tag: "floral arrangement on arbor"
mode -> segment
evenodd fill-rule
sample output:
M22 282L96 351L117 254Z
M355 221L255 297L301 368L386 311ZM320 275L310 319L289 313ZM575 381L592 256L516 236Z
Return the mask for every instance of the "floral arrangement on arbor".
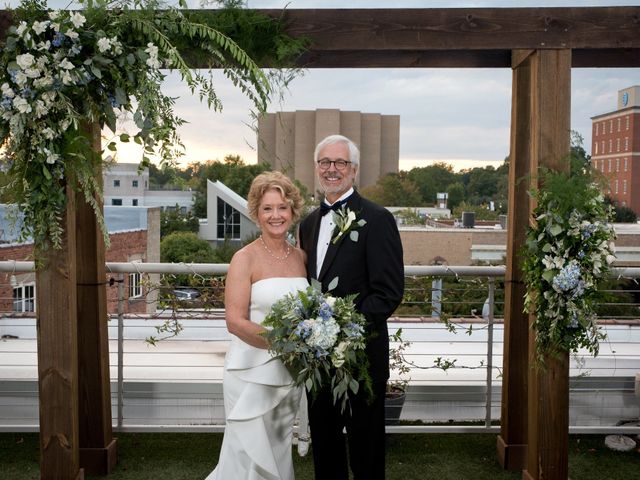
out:
M5 177L3 192L9 191L23 218L20 229L22 241L30 237L42 248L60 247L63 233L62 220L67 203L66 185L81 193L93 209L107 239L97 198L101 195L98 179L101 174L101 153L93 151L87 133L92 124L108 127L121 142L134 141L143 148L143 167L154 155L167 162L181 154L182 146L176 129L185 122L173 112L174 99L161 91L165 68L179 71L183 81L211 107L221 108L211 76L191 70L176 45L183 44L207 54L213 68L220 67L236 86L249 96L259 110L264 111L271 88L269 80L248 55L228 36L174 7L166 7L155 0L82 0L80 11L48 10L45 0L23 0L21 6L13 12L13 24L4 43L0 44L0 160ZM137 130L134 134L118 132L117 119L124 115L131 116ZM106 149L115 151L117 142L110 142Z
M306 387L308 391L314 393L324 386L330 386L333 396L334 404L340 403L343 411L347 406L350 393L357 394L361 383L370 392L371 382L367 369L368 363L365 351L365 317L355 310L354 295L343 297L333 297L328 293L321 293L321 286L317 280L312 280L312 284L307 289L292 293L275 302L262 324L269 329L264 333L270 344L270 350L279 357L291 372L297 385ZM330 286L334 288L338 283L334 280Z
M613 250L614 231L611 224L612 212L610 207L605 204L602 188L596 181L588 163L573 161L571 172L542 171L539 179L541 187L532 193L538 204L534 211L535 225L528 229L523 268L528 291L525 297L525 308L536 316L532 326L536 331L536 346L538 359L542 364L545 355L563 352L575 352L582 347L595 356L599 350L599 341L605 337L596 322L595 306L598 287L605 277L614 259Z

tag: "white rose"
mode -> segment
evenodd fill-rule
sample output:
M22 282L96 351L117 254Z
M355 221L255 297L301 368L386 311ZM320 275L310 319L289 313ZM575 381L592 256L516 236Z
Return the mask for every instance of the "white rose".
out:
M54 164L60 157L59 155L52 152L48 149L44 147L44 152L47 156L46 162L49 164Z
M41 21L37 21L33 23L33 29L35 33L39 35L46 31L46 29L50 23L49 21L45 21L39 22Z
M15 95L14 91L11 88L8 83L4 82L0 88L2 95L9 98L13 98Z
M39 118L47 114L49 110L48 108L42 100L37 100L35 106L36 104L35 113L37 118Z
M98 40L97 44L99 52L103 53L107 51L111 48L111 40L103 37Z
M74 64L71 62L66 58L61 61L60 63L60 68L64 69L65 70L71 70L75 68Z
M49 127L45 127L47 128L43 129L42 134L45 138L51 140L55 138L55 132Z
M74 83L73 78L68 70L66 70L62 73L61 78L61 79L64 85L70 85Z
M79 34L75 31L70 29L65 32L65 36L66 36L74 40L79 38Z
M80 27L85 23L86 19L82 14L76 12L70 15L70 19L76 29Z
M40 51L45 50L43 51L47 51L49 50L51 46L51 42L48 40L44 41L46 42L41 42L37 45L37 49Z
M28 53L25 54L17 55L16 57L16 61L22 70L24 70L32 66L36 58L34 56Z
M25 21L21 21L17 28L16 27L16 32L18 35L18 36L22 37L24 33L28 30L28 27Z
M40 77L40 69L38 68L27 68L24 73L29 78L36 78Z
M27 77L24 72L21 71L16 74L15 81L18 86L23 87L27 81L28 78Z
M27 100L19 96L16 96L13 100L13 106L21 113L28 113L32 111L32 107L31 106L27 101Z
M328 296L325 300L326 303L332 308L334 307L336 300L336 298L331 296Z
M51 10L48 15L51 20L54 20L58 18L60 12L56 10Z

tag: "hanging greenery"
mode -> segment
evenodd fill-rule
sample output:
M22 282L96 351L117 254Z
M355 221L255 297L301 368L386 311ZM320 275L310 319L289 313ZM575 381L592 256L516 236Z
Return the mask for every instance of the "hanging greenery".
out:
M594 174L587 163L573 160L570 173L542 170L539 177L540 188L531 192L538 204L533 213L535 225L529 228L524 256L523 270L527 288L524 307L536 316L532 326L536 331L536 352L540 364L547 355L565 352L576 352L582 347L594 355L598 354L599 342L604 336L597 324L595 310L597 292L615 258L613 254L614 231L611 222L612 209L605 204L602 188L596 181Z
M211 68L221 68L225 75L250 98L258 112L264 111L277 83L285 81L283 76L269 78L256 63L229 35L207 23L211 14L187 12L182 0L178 8L166 6L155 0L85 0L80 11L49 10L44 0L24 0L13 13L13 22L0 54L0 141L3 169L6 173L4 192L9 191L23 219L20 227L21 240L33 239L40 249L60 248L63 232L62 220L66 207L66 185L80 191L93 209L108 241L97 199L101 194L95 173L100 171L101 154L93 151L85 131L92 124L107 127L123 142L133 141L143 148L143 167L154 156L167 163L183 153L183 147L176 129L186 122L174 113L175 99L160 91L165 69L178 71L189 89L210 107L219 110L222 105L216 94L212 76L191 69L183 51L206 53ZM264 17L257 23L254 11L246 15L254 19L252 31L276 28L275 43L270 49L282 64L303 48L304 41L288 40L277 26L278 20ZM242 18L238 1L231 1L228 16L222 14L219 21L229 31L234 19ZM131 116L137 130L134 134L118 133L117 118L127 114ZM111 142L106 148L115 152L117 143Z

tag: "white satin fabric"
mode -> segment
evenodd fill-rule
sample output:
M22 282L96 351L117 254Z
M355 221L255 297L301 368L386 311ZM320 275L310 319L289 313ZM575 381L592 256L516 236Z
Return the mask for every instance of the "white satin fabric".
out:
M267 350L256 348L233 336L226 356L223 382L224 402L226 417L226 427L217 467L205 480L294 480L292 460L292 441L293 425L299 405L301 390L295 387L291 376L280 360L272 356ZM307 288L307 279L300 277L275 277L260 280L252 284L251 295L250 318L253 322L261 323L275 301L288 293Z

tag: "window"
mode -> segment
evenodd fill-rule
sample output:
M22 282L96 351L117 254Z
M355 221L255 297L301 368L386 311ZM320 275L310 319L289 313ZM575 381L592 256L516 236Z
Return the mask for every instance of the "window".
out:
M598 136L599 130L599 124L595 123L595 132L594 136Z
M616 179L615 182L615 194L618 194L619 193L618 189L619 183L618 179Z
M187 213L187 207L183 206L181 207L180 208L180 212L182 215L186 215Z
M628 170L628 158L624 158L624 171L627 172Z
M608 160L608 172L611 172L612 170L612 160L610 157Z
M597 155L598 153L598 142L595 142L594 144L595 148L595 153L593 154Z
M138 180L133 180L132 183L132 187L137 188L139 184Z
M626 130L629 130L630 122L630 117L628 114L626 117Z
M129 273L129 299L137 298L141 298L142 296L141 273Z
M621 130L621 120L620 116L617 120L617 131L620 132Z
M620 150L620 138L616 139L616 151L619 152Z
M240 239L240 213L221 199L222 198L217 198L217 239Z
M132 206L138 206L138 199L132 199Z
M29 284L21 285L13 288L13 312L35 312L35 286L34 282Z
M122 206L122 199L112 199L111 201L111 205L114 206Z
M629 145L628 137L625 137L625 141L624 148L625 151L628 151Z
M616 172L619 172L620 166L620 159L618 158L616 158Z
M113 180L113 186L116 187L120 187L120 180Z
M605 166L604 163L605 165L604 158L601 162L601 171L603 174L605 170Z
M613 120L610 120L609 123L609 133L613 133Z
M601 141L601 154L604 154L605 152L605 145L604 141Z
M626 194L627 192L627 180L623 180L623 194Z
M613 144L612 139L609 139L609 153L613 152L612 151L612 146Z

